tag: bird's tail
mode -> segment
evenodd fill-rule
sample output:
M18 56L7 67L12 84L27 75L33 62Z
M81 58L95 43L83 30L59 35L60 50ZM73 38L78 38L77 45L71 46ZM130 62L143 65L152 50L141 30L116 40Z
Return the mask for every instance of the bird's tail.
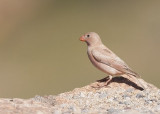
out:
M139 77L137 78L137 76L134 76L133 74L129 74L127 73L127 74L123 74L122 76L128 79L133 82L137 85L139 86L145 90L147 88L147 85L141 81L142 79ZM138 76L139 76L139 75Z
M125 74L131 75L138 78L141 78L141 76L137 73L131 70L132 69L127 69L128 72Z

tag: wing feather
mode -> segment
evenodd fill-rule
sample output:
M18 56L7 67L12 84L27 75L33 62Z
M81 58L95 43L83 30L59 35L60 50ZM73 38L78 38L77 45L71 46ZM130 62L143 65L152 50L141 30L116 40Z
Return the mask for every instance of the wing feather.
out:
M136 77L140 77L140 76L129 68L127 64L116 55L111 51L107 49L102 49L98 48L100 49L93 49L92 52L91 52L96 61L100 62L109 66L116 69L117 70L125 74L129 74Z

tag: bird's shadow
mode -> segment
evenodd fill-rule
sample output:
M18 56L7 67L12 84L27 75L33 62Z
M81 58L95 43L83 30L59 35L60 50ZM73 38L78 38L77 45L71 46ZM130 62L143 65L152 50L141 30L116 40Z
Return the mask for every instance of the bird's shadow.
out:
M112 79L108 84L108 85L113 82L120 83L124 83L135 88L135 89L142 90L140 91L144 90L144 89L133 82L126 78L122 77L113 77ZM105 82L109 79L106 77L104 78L96 81L100 83L102 82Z

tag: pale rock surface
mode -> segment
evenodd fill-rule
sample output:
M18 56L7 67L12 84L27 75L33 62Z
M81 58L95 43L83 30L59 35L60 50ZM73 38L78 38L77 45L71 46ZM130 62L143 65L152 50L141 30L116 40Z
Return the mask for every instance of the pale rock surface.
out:
M82 113L85 114L94 114L98 113L105 114L139 114L160 114L160 89L151 84L147 83L141 79L141 83L145 84L147 88L144 90L132 82L124 78L120 77L115 77L112 81L107 87L99 88L94 88L97 83L104 83L105 79L103 79L98 82L96 82L81 88L77 88L72 91L59 94L60 95L52 95L41 97L43 96L38 96L38 95L33 98L27 99L21 99L17 98L11 99L7 99L1 98L0 101L0 114L62 114L60 113L68 114L73 113L78 114Z

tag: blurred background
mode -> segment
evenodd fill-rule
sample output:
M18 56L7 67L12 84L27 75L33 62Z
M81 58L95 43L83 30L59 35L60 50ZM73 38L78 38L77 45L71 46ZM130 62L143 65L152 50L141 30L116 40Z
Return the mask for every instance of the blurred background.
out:
M160 87L160 70L159 68L160 62L160 1L158 0L80 0L27 0L0 0L0 93L0 97L7 97L11 98L13 97L28 98L33 97L36 95L45 95L56 94L87 85L99 79L106 77L106 74L103 73L95 68L90 62L86 53L87 47L85 43L79 41L79 37L85 33L91 31L96 32L101 36L103 43L120 57L133 69L141 75L144 80L157 86Z

